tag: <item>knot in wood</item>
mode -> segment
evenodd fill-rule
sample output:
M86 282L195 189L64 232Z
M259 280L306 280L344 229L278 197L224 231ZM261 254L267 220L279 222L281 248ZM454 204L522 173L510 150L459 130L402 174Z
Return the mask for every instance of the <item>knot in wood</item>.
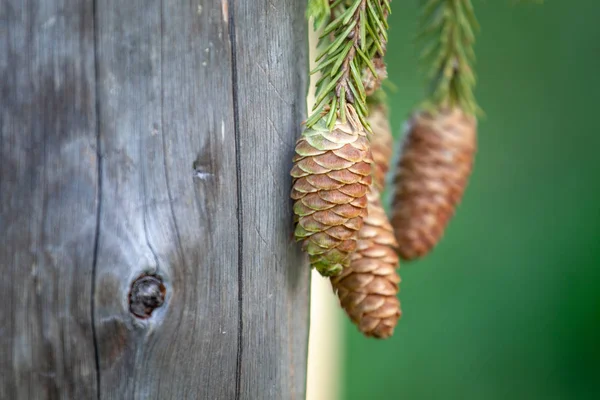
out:
M153 310L163 305L166 293L166 289L161 279L158 277L150 275L143 275L135 280L132 284L129 297L130 311L132 313L137 317L143 319L149 318L152 314Z

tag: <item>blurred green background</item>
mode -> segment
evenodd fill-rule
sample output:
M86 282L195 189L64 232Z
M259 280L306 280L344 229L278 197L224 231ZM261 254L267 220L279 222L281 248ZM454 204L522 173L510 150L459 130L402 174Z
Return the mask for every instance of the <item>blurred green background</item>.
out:
M400 295L404 313L393 339L386 341L367 340L347 321L343 399L600 399L600 134L597 130L600 113L600 0L546 1L544 5L519 4L509 0L472 0L482 27L476 45L478 82L477 97L486 114L479 124L479 147L473 178L463 201L442 242L427 259L401 266L402 283ZM422 98L422 80L417 67L417 50L412 41L416 29L417 1L394 1L387 61L391 80L399 87L391 97L393 131L399 134L408 111Z

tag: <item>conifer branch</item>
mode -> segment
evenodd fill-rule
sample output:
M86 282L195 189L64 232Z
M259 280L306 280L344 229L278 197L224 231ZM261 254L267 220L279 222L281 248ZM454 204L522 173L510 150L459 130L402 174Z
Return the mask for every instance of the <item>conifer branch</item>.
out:
M470 114L475 114L479 111L474 94L476 80L473 68L475 57L473 48L475 41L475 33L479 28L475 15L471 0L423 0L421 4L421 15L418 39L423 45L421 56L421 61L429 71L427 77L430 82L428 97L424 105L426 109L433 110L442 107L458 107Z
M307 15L314 18L315 26L321 28L319 45L322 49L316 59L318 65L310 74L320 73L322 77L316 82L315 104L311 115L305 123L308 129L324 117L330 130L331 130L339 117L345 123L348 109L352 109L363 127L370 131L370 127L367 121L368 110L365 89L363 83L365 69L376 75L376 70L372 59L378 55L383 56L387 39L387 16L390 11L389 0L309 0Z
M314 18L314 29L316 30L320 28L329 18L331 10L330 9L330 0L309 0L306 11L306 15L307 19Z

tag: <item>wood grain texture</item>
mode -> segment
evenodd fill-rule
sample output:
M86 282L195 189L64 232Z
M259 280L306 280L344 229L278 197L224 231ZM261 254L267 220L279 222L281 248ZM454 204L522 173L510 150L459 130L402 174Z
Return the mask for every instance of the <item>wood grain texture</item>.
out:
M231 58L226 16L218 2L204 1L200 13L197 3L153 0L99 0L97 4L98 97L102 161L100 231L96 278L96 327L100 358L100 391L102 398L225 399L234 397L238 339L238 242L235 143ZM147 320L134 320L129 312L127 294L130 283L142 273L154 273L164 279L168 301Z
M13 0L0 3L0 86L2 90L0 130L0 287L10 298L0 310L0 398L163 399L277 399L304 398L308 320L309 270L292 238L289 170L294 141L305 113L306 63L306 33L303 2L284 0L278 2L126 0L47 0L41 5ZM132 282L145 273L160 277L166 288L166 302L147 319L136 318L129 310L128 296Z
M94 74L93 11L90 3L59 0L39 2L20 0L2 0L0 5L0 292L3 296L0 311L0 399L88 399L96 397L96 374L91 311L92 276L98 191L97 173Z
M292 239L291 206L289 195L291 180L289 174L295 141L299 135L306 110L308 55L308 38L307 25L303 18L305 1L269 0L247 1L239 0L234 3L235 40L238 132L242 214L243 218L242 237L243 276L242 281L242 312L243 324L241 370L241 399L301 399L305 397L308 328L309 330L309 268Z

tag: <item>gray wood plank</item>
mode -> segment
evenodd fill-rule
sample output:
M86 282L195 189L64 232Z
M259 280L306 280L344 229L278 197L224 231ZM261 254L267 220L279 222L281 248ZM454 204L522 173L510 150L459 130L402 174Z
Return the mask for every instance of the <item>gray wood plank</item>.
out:
M299 253L299 247L292 240L292 214L289 193L291 182L289 174L295 141L301 130L300 124L305 117L308 61L307 28L304 18L305 1L289 0L260 0L250 1L236 0L233 5L236 45L238 129L243 224L242 231L243 277L242 295L243 325L240 399L303 399L305 395L306 364L309 321L309 271L306 259Z
M305 390L309 276L306 262L291 239L290 164L294 141L305 113L306 65L306 29L302 2L284 0L277 2L212 1L108 0L49 0L41 3L13 1L0 3L0 272L0 290L10 296L0 311L0 398L158 398L162 399L303 398ZM148 273L163 280L167 301L143 320L130 312L129 298L132 282Z
M153 0L98 0L96 10L100 107L99 111L102 163L100 231L96 288L96 326L100 358L101 398L129 399L140 398L175 399L227 399L235 397L238 337L238 246L236 170L231 68L231 52L228 35L226 9L217 1L172 2ZM154 273L164 280L167 293L166 304L155 311L148 320L136 320L128 311L127 294L132 280L144 273Z
M97 173L93 17L92 2L57 0L37 1L3 0L0 5L0 291L3 300L0 309L0 399L91 399L96 397L96 373L91 310L92 277L97 209Z

